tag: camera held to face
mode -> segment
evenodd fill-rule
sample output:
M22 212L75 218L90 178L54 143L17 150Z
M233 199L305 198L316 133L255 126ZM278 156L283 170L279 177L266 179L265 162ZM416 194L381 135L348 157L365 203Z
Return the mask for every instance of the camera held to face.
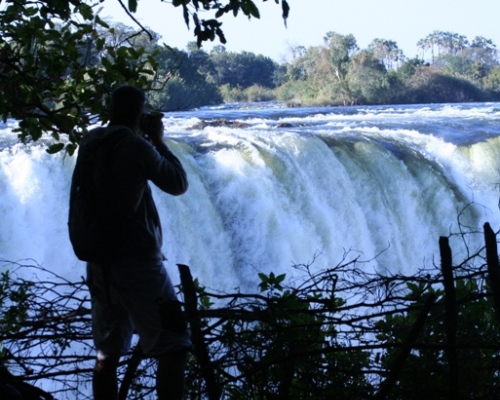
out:
M143 136L150 136L154 134L156 129L157 131L162 125L162 119L164 115L161 113L152 113L148 112L143 114L140 125L140 129Z

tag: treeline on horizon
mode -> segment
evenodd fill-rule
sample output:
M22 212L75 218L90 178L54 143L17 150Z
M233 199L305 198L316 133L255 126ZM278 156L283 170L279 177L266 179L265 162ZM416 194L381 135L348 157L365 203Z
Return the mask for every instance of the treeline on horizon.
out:
M500 66L496 45L489 39L479 36L470 41L465 36L449 32L435 31L416 43L421 53L414 58L407 58L394 40L374 39L366 49L359 49L355 36L328 32L323 39L322 45L305 48L301 46L290 49L290 59L280 64L268 57L250 52L229 52L220 44L208 52L197 47L195 42L189 43L184 51L159 44L160 36L155 34L153 41L146 39L144 32L135 36L133 29L120 23L113 26L115 38L109 36L108 41L118 41L117 37L133 37L127 40L131 46L139 45L145 47L147 53L156 51L157 69L156 77L163 82L152 98L156 107L165 111L190 109L202 106L233 102L281 101L293 106L408 104L490 101L500 101Z

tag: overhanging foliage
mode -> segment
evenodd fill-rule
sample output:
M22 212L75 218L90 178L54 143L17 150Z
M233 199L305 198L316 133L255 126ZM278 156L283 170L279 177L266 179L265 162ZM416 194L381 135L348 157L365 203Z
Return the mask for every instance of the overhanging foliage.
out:
M93 115L106 122L106 106L109 93L117 85L126 83L136 85L148 91L156 85L157 52L146 53L143 46L132 46L125 40L115 45L108 44L103 37L113 29L99 17L97 10L101 2L91 2L83 0L45 0L34 2L26 0L5 0L0 11L0 89L2 93L0 100L0 116L4 121L9 118L19 119L19 136L24 142L39 140L45 132L53 137L55 144L49 147L50 153L64 149L72 155L82 135L87 130ZM225 38L218 18L231 12L235 17L240 13L245 16L259 18L259 10L253 0L230 0L224 3L214 0L174 0L173 6L183 8L186 24L194 23L198 46L205 40L214 40L215 36L225 43ZM284 20L288 17L289 7L286 0L274 0L282 6ZM128 10L133 13L140 4L137 0L129 0ZM201 10L214 14L213 18L204 20L198 15ZM139 25L142 31L148 30Z

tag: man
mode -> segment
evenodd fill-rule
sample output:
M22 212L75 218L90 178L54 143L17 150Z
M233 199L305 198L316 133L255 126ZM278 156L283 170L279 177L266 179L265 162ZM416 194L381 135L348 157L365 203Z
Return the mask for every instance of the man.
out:
M82 140L81 150L89 148L97 149L99 157L106 160L113 182L113 203L126 224L116 235L123 244L113 259L100 262L89 262L87 268L92 304L92 328L97 357L93 377L94 399L117 399L117 368L120 357L129 351L134 330L139 334L141 348L145 356L158 358L157 381L157 393L159 399L177 400L182 398L186 361L190 342L180 305L171 282L163 264L161 224L148 182L152 182L163 191L172 195L182 195L188 188L185 170L163 141L163 124L160 116L156 117L144 112L146 98L143 90L130 86L121 86L112 92L108 127L91 130Z

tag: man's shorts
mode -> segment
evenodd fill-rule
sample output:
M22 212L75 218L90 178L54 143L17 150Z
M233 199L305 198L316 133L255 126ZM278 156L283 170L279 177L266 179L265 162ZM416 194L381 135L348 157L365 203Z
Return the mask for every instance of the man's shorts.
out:
M147 261L128 260L119 262L101 263L89 263L87 267L87 278L92 300L92 331L95 345L100 357L115 357L125 355L130 349L134 332L139 334L141 349L146 356L155 357L168 353L180 351L191 346L189 335L181 307L170 279L161 260L155 261Z

